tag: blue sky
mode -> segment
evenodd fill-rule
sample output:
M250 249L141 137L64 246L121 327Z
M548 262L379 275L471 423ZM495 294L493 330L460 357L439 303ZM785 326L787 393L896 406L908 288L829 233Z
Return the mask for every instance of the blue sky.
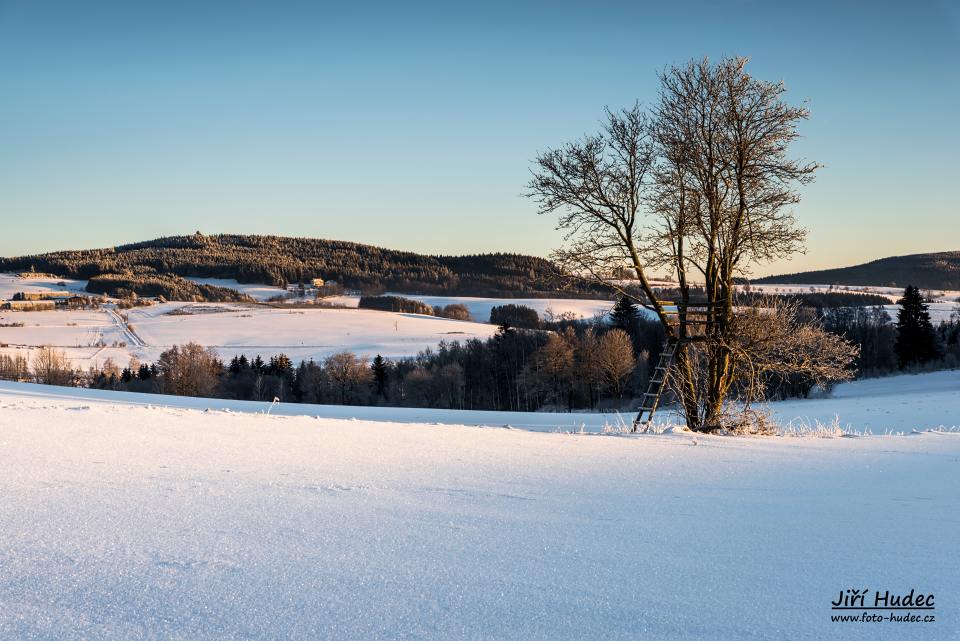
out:
M795 152L826 165L815 184L805 188L796 214L810 231L807 255L756 269L758 274L856 263L885 255L960 249L960 212L954 197L960 129L955 114L960 96L960 8L945 1L899 3L643 2L353 2L72 2L0 0L0 255L119 244L170 234L236 232L326 237L431 253L514 251L545 255L561 241L552 219L535 215L535 204L521 197L535 153L595 129L603 107L653 100L658 70L696 56L749 55L754 75L786 81L792 101L806 100L812 113Z

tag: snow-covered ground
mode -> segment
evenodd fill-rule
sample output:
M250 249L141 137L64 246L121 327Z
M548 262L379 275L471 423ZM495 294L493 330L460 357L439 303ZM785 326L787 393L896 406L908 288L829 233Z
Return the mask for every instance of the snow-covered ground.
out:
M235 304L196 303L166 303L126 310L129 327L109 307L99 310L64 310L37 312L0 312L0 325L22 323L23 327L0 327L0 353L25 355L29 358L37 346L52 345L63 350L81 368L102 364L108 356L123 367L132 355L144 362L156 361L162 351L173 345L192 341L215 348L222 358L228 359L238 354L269 356L283 352L295 361L311 358L320 359L339 351L350 350L362 356L382 355L393 358L416 355L421 349L434 348L442 341L464 340L475 337L485 338L496 332L496 326L419 315L352 309L293 308L287 309Z
M116 403L121 397L92 400L29 394L3 383L0 402L0 639L368 640L373 639L629 639L734 641L780 639L952 639L960 635L960 496L960 433L855 438L743 438L670 435L625 436L540 433L522 430L211 412ZM935 594L934 623L831 623L831 601L847 588Z

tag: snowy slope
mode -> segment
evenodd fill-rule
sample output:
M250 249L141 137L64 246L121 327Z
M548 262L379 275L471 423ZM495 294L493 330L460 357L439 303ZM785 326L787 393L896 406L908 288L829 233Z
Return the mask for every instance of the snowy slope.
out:
M957 483L960 435L931 433L903 437L748 439L680 435L631 437L534 433L529 431L224 413L23 396L5 389L0 394L0 639L368 640L373 639L628 639L730 641L781 639L951 639L960 634L960 528ZM830 601L849 586L935 593L938 621L931 624L830 623Z
M283 352L296 361L308 358L319 359L336 352L348 349L364 356L382 355L388 357L412 356L429 347L434 348L442 341L464 340L475 337L487 338L497 330L493 326L420 315L353 309L284 309L261 307L235 307L205 304L193 306L170 303L131 310L128 321L135 326L137 334L150 346L164 347L192 340L215 349L225 359L239 353L269 355ZM198 313L171 316L173 309L196 309Z

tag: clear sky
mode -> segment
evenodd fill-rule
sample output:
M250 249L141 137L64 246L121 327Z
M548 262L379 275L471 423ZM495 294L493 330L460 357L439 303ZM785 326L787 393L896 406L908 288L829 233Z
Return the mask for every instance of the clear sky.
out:
M561 241L553 220L535 215L535 204L521 197L535 153L595 129L604 105L618 107L654 98L658 70L697 56L749 55L754 75L786 81L792 101L807 100L813 115L795 152L826 165L796 211L811 233L806 256L756 270L765 273L850 264L886 255L960 249L960 209L957 204L960 90L960 5L953 1L865 2L674 1L425 2L151 1L0 0L0 255L111 245L173 234L235 232L337 238L429 253L513 251L544 255Z

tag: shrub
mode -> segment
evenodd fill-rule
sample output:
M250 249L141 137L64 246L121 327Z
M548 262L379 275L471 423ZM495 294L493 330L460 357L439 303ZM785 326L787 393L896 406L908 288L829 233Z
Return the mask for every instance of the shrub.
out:
M537 311L524 305L510 304L496 306L491 309L490 318L490 323L503 326L532 329L538 329L541 325L541 321Z
M373 309L383 311L410 313L429 315L434 315L434 309L429 305L420 301L398 296L361 296L358 307L362 309Z
M471 321L472 317L468 308L462 304L450 304L443 307L438 306L434 308L434 315L442 317L456 320L467 321Z

